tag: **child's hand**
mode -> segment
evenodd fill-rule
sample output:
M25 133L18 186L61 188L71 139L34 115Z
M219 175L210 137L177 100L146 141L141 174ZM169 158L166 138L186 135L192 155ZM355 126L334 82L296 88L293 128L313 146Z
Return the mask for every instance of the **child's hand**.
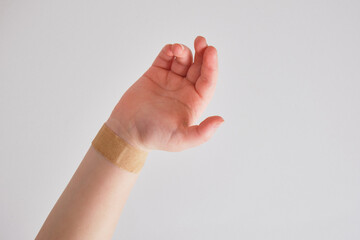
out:
M217 61L217 52L215 48L207 45L205 38L199 36L195 40L195 58L194 63L191 51L187 46L179 44L167 44L161 51L149 69L126 91L113 111L106 124L117 134L134 146L147 151L153 149L172 151L179 151L202 144L211 138L216 129L224 120L219 116L213 116L206 119L199 125L193 125L200 116L211 99L216 86L218 66Z

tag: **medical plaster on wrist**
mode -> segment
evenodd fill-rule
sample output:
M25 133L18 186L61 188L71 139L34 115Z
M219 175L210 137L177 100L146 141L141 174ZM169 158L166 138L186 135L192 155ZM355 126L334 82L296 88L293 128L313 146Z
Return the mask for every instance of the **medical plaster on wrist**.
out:
M145 162L148 152L138 149L134 147L114 133L109 127L104 124L92 142L92 146L99 152L109 160L115 164L119 167L124 169L130 172L139 173L143 166Z

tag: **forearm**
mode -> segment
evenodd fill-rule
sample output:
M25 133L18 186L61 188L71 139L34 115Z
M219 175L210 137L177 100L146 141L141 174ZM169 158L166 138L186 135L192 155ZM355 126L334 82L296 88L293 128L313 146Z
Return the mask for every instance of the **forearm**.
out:
M108 160L92 146L91 146L74 175L49 215L36 238L37 240L48 239L85 239L89 240L94 239L111 239L123 207L139 174L132 173L120 168Z

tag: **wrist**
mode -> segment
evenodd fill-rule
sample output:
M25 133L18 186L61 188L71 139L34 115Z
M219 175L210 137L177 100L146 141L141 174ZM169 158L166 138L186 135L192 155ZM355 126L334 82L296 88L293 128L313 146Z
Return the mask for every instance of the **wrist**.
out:
M120 120L110 117L109 118L105 123L105 125L111 129L117 136L121 138L134 148L141 151L149 152L150 150L145 147L141 144L140 144L138 140L139 138L137 135L136 131L131 131L131 128L124 127Z
M112 162L119 167L124 169L130 172L137 173L141 170L144 164L148 154L148 152L139 149L131 145L121 137L117 135L114 131L105 124L104 123L96 136L92 142L92 146L100 153L106 158Z

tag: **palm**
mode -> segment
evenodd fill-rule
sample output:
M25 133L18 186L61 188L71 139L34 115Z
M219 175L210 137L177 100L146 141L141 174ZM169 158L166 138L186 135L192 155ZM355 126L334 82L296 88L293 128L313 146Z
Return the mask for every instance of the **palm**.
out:
M123 96L114 110L109 120L110 124L116 123L117 133L131 143L131 144L144 149L159 149L171 151L178 151L201 143L207 140L211 136L202 136L203 139L198 139L202 133L206 135L206 131L209 132L211 126L223 121L221 117L214 116L210 118L203 124L201 133L199 126L192 126L204 110L211 98L214 90L217 76L217 67L216 50L212 47L207 47L206 42L204 38L198 37L195 41L195 48L196 52L194 64L191 52L187 47L183 50L179 44L165 46L152 65L139 80L134 83Z

